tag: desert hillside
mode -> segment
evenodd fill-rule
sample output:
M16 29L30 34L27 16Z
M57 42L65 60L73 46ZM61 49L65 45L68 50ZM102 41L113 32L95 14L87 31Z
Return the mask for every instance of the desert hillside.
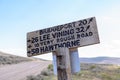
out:
M0 53L0 80L22 80L26 79L27 76L32 75L36 75L38 74L50 64L51 64L51 61L47 61L38 59L37 58L29 57L21 57L13 55L8 54L1 52Z
M9 54L2 52L0 52L0 65L14 64L26 61L32 61L34 59L22 57L14 55Z

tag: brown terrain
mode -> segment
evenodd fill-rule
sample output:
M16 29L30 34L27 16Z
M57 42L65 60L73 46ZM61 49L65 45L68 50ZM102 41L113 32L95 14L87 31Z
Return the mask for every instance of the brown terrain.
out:
M52 63L49 61L31 61L29 62L25 62L17 64L12 65L8 65L0 67L0 80L23 80L27 77L26 76L32 75L36 75L39 74L42 70L48 66L48 64Z
M0 53L0 58L1 56L0 60L0 64L1 62L0 67L0 80L25 80L27 76L31 75L35 75L40 74L42 70L44 70L50 63L51 65L51 61L38 60L38 59L25 58L17 56L6 54L5 54L1 52ZM24 58L24 62L23 60Z

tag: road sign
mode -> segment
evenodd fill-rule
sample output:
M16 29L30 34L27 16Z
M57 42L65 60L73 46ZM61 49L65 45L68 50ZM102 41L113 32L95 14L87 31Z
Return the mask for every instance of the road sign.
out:
M31 32L27 33L27 54L29 57L32 56L38 55L54 51L59 48L65 47L70 48L80 47L90 45L99 43L99 39L98 32L97 28L96 21L95 17L90 17L92 18L88 18L86 19L80 20L73 22L65 24L52 27L44 29Z

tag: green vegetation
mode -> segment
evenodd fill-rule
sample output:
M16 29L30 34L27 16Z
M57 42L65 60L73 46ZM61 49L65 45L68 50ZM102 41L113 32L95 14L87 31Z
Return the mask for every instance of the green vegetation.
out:
M27 80L54 80L58 79L54 76L53 71L53 65L51 64L49 65L48 65L47 69L42 71L41 73L36 76L33 76L31 75L27 77Z
M47 69L51 71L53 71L53 65L51 64L49 65L48 65Z
M81 66L81 71L73 75L72 76L72 80L120 80L120 66L116 65L108 64L88 64L82 63ZM57 77L53 75L53 66L51 65L49 65L47 69L42 72L40 72L42 73L36 76L29 76L28 75L27 80L57 80Z

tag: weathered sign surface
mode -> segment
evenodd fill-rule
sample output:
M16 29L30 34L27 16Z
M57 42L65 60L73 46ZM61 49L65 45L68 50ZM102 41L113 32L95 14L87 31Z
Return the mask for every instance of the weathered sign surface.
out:
M81 20L65 24L52 27L44 29L31 32L27 33L27 54L29 57L32 56L38 55L54 51L59 48L62 47L72 48L84 46L91 45L91 44L95 44L99 43L99 39L98 32L97 28L96 21L95 17L91 17L91 18Z

